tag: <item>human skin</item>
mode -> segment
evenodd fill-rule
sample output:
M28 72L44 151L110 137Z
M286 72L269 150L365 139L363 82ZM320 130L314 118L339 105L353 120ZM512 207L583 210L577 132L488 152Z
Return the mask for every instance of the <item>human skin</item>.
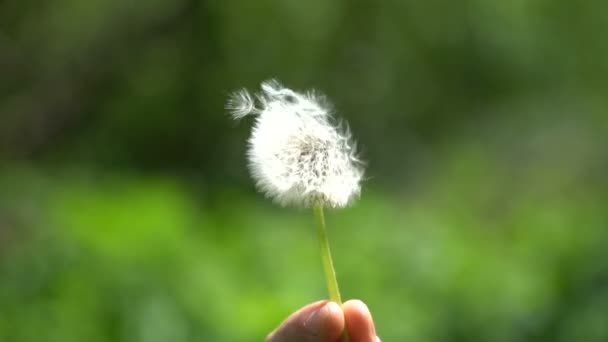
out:
M361 300L349 300L341 306L333 302L323 300L305 306L292 314L276 329L268 335L266 342L339 342L344 329L348 330L349 342L381 342L376 335L374 324L369 309Z

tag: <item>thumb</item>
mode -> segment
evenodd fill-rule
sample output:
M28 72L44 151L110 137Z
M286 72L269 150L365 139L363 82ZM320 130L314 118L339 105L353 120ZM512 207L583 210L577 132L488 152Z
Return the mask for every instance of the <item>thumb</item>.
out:
M295 312L290 316L274 331L267 337L266 342L334 342L340 337L344 329L344 315L340 306L334 302L320 301L308 305Z

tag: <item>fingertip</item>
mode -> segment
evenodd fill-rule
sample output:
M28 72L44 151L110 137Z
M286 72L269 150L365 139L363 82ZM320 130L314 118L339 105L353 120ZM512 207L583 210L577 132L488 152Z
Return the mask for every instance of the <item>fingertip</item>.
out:
M379 340L376 335L375 328L371 314L366 304L359 300L350 300L344 303L342 307L345 318L345 325L352 342L375 342Z
M343 310L340 305L334 302L330 301L328 301L325 306L326 310L327 310L327 314L331 321L334 321L334 323L344 323L344 317Z
M341 335L344 329L345 325L345 320L343 310L337 303L329 301L325 306L321 312L323 313L323 317L321 319L322 328L320 329L321 333L320 332L321 337L320 341L334 341L338 339Z
M310 304L297 311L289 317L274 331L267 337L266 341L271 342L288 342L307 341L332 342L337 340L343 332L345 325L344 313L338 304L324 300Z
M367 306L363 301L356 299L352 299L347 301L342 306L344 311L347 311L359 314L365 316L370 316L371 319L371 314L368 307Z

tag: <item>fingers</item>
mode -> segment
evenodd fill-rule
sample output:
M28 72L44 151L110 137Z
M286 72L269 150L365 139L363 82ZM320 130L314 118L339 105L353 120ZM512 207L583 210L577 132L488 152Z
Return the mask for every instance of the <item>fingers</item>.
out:
M379 342L380 340L376 335L375 327L369 310L365 304L359 300L350 300L341 305L344 312L345 324L351 342Z
M266 339L267 342L334 342L338 340L344 328L344 315L342 310L338 304L326 301L320 301L304 307L290 316L273 332Z

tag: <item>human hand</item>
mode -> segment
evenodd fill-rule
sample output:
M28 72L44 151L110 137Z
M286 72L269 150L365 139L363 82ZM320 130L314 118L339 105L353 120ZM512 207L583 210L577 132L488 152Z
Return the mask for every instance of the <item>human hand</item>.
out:
M350 300L344 303L341 307L336 303L323 300L305 306L288 317L278 328L268 335L266 342L338 342L345 328L347 330L350 342L381 342L376 335L374 324L370 313L367 307L361 300Z

